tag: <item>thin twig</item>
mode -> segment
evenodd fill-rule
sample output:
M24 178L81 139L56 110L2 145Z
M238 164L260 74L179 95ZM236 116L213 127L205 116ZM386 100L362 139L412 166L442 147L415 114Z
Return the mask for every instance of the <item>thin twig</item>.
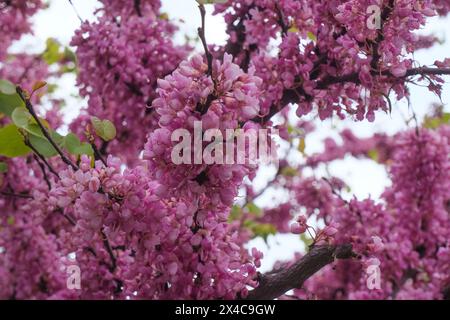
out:
M73 226L77 225L76 224L76 222L74 218L64 213L64 210L62 208L58 208L53 212L56 212L60 214Z
M49 190L51 189L51 184L47 175L44 164L43 165L36 154L33 154L33 157L38 164L42 172L44 179L45 180Z
M134 0L134 8L136 12L139 17L142 17L141 4L141 0Z
M59 147L52 138L47 130L37 115L30 101L26 96L24 92L21 88L20 86L16 86L16 91L25 104L26 107L40 128L42 132L47 139L50 143L55 149L58 153L63 161L68 165L72 167L73 170L77 170L78 168L70 159L65 156L65 155Z
M101 232L103 244L110 257L111 261L110 271L113 272L114 272L117 266L116 258L113 252L113 250L106 235L102 229Z
M72 0L68 0L74 11L81 23L83 23L83 20L80 15L73 3Z
M90 142L90 143L92 147L94 152L95 160L100 160L106 167L107 165L107 163L103 157L101 153L94 142Z
M0 194L4 196L10 197L14 197L26 199L34 199L34 197L28 194L19 193L15 193L11 192L1 191Z
M212 71L213 57L208 48L208 47L205 35L205 17L206 13L205 8L203 4L199 4L199 8L201 16L201 27L198 28L198 36L200 37L205 53L208 65L208 69L207 74L212 77Z

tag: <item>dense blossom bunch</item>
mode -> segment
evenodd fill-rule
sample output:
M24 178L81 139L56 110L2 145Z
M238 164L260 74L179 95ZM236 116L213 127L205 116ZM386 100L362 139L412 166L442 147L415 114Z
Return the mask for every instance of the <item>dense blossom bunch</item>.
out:
M69 239L65 239L67 249L76 252L77 262L81 265L86 291L81 296L85 298L107 298L106 294L116 286L115 294L119 297L132 296L137 291L137 298L234 298L237 293L245 294L245 284L252 284L251 280L255 274L255 268L249 255L239 245L238 235L233 226L217 220L213 212L201 211L207 216L195 219L198 206L187 199L163 198L157 194L158 183L147 183L147 171L143 166L121 173L120 164L116 159L109 158L107 168L98 161L92 170L88 158L83 158L79 171L63 171L61 183L52 190L50 201L56 208L64 208L64 215L72 217L77 222ZM103 246L104 239L108 239L110 248L122 247L127 249L117 250L117 260L102 265L102 261L111 260ZM195 225L201 221L201 227Z
M255 65L256 74L264 79L265 90L269 93L262 108L263 115L267 114L271 106L279 109L293 100L298 103L297 115L302 116L309 113L316 108L321 119L328 118L335 114L342 118L347 114L359 120L366 118L373 122L375 110L388 111L390 102L385 98L395 91L398 101L408 95L403 78L415 63L409 55L422 46L417 45L418 36L414 32L424 25L427 18L436 14L436 7L443 13L446 9L440 4L435 5L432 1L377 1L373 0L363 1L285 1L277 2L261 0L254 1L237 1L216 6L216 13L225 12L225 19L229 26L230 40L223 50L236 51L239 63L244 66ZM429 90L439 93L442 82L441 78L434 76L430 80ZM280 44L276 48L276 56L266 52L273 47L270 40L278 40Z
M204 164L180 165L175 164L172 159L172 150L177 142L172 142L171 135L174 130L185 129L194 136L194 121L202 121L203 130L214 128L222 131L225 138L225 129L237 129L242 122L246 122L243 128L244 132L259 127L250 121L259 111L259 102L258 97L261 80L250 73L245 73L236 65L231 62L231 56L225 56L223 63L216 61L211 79L206 73L208 66L200 56L195 56L187 62L183 62L173 74L158 82L159 87L158 92L159 98L154 101L153 106L159 117L159 128L150 135L145 150L145 158L149 160L152 175L168 188L174 188L175 193L202 194L206 193L210 199L210 204L216 206L222 204L226 206L231 205L244 176L252 172L255 166L240 164L224 165L220 164L208 165Z
M99 18L97 22L91 23L85 22L77 32L71 43L76 49L79 71L78 81L81 95L88 98L88 106L74 123L73 128L78 128L82 134L89 119L88 115L111 120L116 126L118 130L118 138L109 145L108 151L114 154L118 154L130 161L136 159L146 139L147 131L140 128L151 128L155 126L153 111L149 108L156 95L156 80L172 72L187 53L187 47L175 46L170 38L176 29L170 22L150 14L143 16L133 15L120 22L113 19L108 14ZM114 10L114 6L107 10Z
M122 19L127 19L133 16L149 16L154 18L158 12L161 6L161 2L158 0L136 0L130 1L118 0L99 0L104 5L100 10L105 12L106 15Z
M24 0L12 1L2 0L0 3L0 59L4 58L8 48L13 40L18 40L22 35L31 31L31 26L29 20L30 16L34 15L39 9L43 7L43 2L40 0Z

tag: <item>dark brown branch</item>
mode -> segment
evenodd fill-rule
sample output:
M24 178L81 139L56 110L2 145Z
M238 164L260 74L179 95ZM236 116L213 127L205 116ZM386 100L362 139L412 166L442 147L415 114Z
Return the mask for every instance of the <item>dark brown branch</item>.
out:
M289 27L286 24L284 18L284 16L278 4L275 4L275 7L277 15L278 20L277 22L279 25L280 26L282 35L285 36L288 32Z
M308 98L306 95L298 89L284 89L283 96L279 105L272 105L268 114L262 116L258 116L253 119L254 122L265 123L280 111L289 103L297 103L300 97L304 97ZM358 73L353 73L337 77L329 77L317 82L316 88L324 90L330 86L335 84L352 83L359 84L360 82ZM420 75L450 75L450 68L417 67L419 68L413 68L408 70L403 78ZM395 77L388 69L380 73L382 76L386 76ZM374 77L380 74L373 73Z
M76 224L76 222L73 217L70 216L64 213L64 210L62 208L58 208L53 211L60 214L73 226L77 225Z
M142 17L141 6L141 0L134 0L134 9L139 17Z
M95 160L100 160L107 168L107 163L103 157L100 151L97 147L95 143L94 142L90 142L91 145L93 149L94 153Z
M33 154L33 157L38 164L38 165L40 168L43 175L43 177L46 183L49 190L51 189L51 184L46 172L44 164L43 165L36 154Z
M44 135L50 143L55 149L58 153L63 161L68 165L72 167L72 169L76 170L78 169L76 165L68 158L65 155L59 147L52 138L47 130L37 115L30 101L26 96L24 92L20 87L21 86L17 86L16 91L25 104L25 105L27 109L38 125Z
M348 259L355 256L353 252L351 244L345 244L336 246L329 245L317 246L312 247L308 253L298 261L289 267L275 272L262 275L260 281L259 286L253 290L249 292L247 299L258 300L271 300L279 297L291 289L300 288L306 280L327 265L333 262L337 259Z
M33 199L33 196L29 195L30 194L19 193L15 193L11 192L1 191L0 194L6 197L13 197L27 199Z
M205 52L206 60L207 58L208 69L207 74L212 77L212 71L213 57L208 48L208 47L205 35L205 17L206 13L205 8L203 4L199 4L199 8L201 16L201 27L198 28L198 35L201 40Z
M110 271L112 273L116 270L117 264L116 258L113 252L113 250L106 235L102 229L101 232L103 244L110 257L111 260Z
M360 82L358 73L348 74L343 76L337 77L328 77L318 83L317 88L320 89L325 89L329 86L335 84L351 82L352 83L359 84ZM408 69L404 77L404 78L417 75L450 75L450 68L439 68L421 67L416 68ZM381 76L387 76L396 77L388 70L381 72ZM372 73L375 77L378 73Z

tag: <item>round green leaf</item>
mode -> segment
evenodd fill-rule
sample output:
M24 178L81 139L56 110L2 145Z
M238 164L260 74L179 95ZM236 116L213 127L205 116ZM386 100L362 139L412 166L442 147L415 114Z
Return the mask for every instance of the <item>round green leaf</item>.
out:
M93 155L94 153L91 145L87 143L82 143L76 135L72 133L69 133L64 139L64 145L68 152L73 155Z
M103 120L102 122L103 126L103 137L102 137L105 141L109 141L115 138L116 134L116 129L114 125L111 121L107 120Z
M12 95L16 93L16 89L15 85L10 82L6 80L1 79L0 82L0 91L4 94L8 95Z
M71 133L68 133L64 139L64 145L67 150L70 154L76 155L77 153L77 149L81 144L80 140L79 139L75 134Z
M29 125L30 121L32 117L30 113L29 113L27 109L20 107L21 108L16 108L12 113L11 117L13 122L16 126L20 128L24 128Z
M101 137L103 136L103 126L102 121L98 118L94 116L90 118L90 120L96 134Z
M34 148L42 155L47 158L52 157L58 154L56 150L47 139L32 135L29 136L29 141Z
M115 138L116 134L116 129L113 123L109 120L102 120L94 116L95 117L91 117L91 123L93 127L96 134L101 138L106 141L109 141Z

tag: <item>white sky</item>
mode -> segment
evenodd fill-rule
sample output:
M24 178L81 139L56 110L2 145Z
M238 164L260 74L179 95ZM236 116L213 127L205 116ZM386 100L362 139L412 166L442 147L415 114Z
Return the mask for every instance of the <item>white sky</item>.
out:
M62 44L67 45L80 23L68 0L50 0L50 9L39 12L34 18L34 36L26 36L13 46L12 52L20 51L41 52L45 49L45 40L50 37L58 39ZM350 158L332 164L329 169L331 173L344 179L360 199L371 195L376 199L389 183L384 167L374 164L371 160L363 161ZM326 121L320 124L320 129L306 140L306 153L312 153L322 149L321 140L331 134L335 136L331 128L338 128L351 127L356 134L362 136L370 136L374 131L393 133L405 127L402 114L406 116L409 112L406 102L402 102L394 105L392 116L377 112L375 123L344 121ZM194 37L200 22L200 17L195 0L162 0L163 6L163 11L168 13L169 17L179 20L180 33L176 39L181 40L184 33ZM275 260L292 258L294 253L302 249L302 245L297 236L291 235L282 235L269 238L269 249L260 238L252 242L263 251L268 259L264 258L262 271L268 270ZM67 114L67 119L74 117L84 102L78 98L73 75L65 76L58 81L61 88L57 94L67 99L67 106L64 110ZM213 7L207 5L206 36L208 43L216 43L221 44L226 42L225 25L221 17L214 17L210 14ZM432 102L439 102L438 98L434 96L425 88L411 87L411 95L412 107L420 119L427 111ZM418 52L414 57L422 64L433 64L435 60L442 60L446 57L450 57L450 42L446 42L431 49ZM433 18L421 33L427 34L434 33L444 40L450 38L450 19ZM71 0L82 19L94 20L93 11L99 6L96 0ZM442 101L446 104L450 101L450 87L447 83L443 91ZM256 183L260 185L265 185L260 178ZM261 204L269 202L268 197L267 200L262 199ZM446 111L450 110L446 105Z

